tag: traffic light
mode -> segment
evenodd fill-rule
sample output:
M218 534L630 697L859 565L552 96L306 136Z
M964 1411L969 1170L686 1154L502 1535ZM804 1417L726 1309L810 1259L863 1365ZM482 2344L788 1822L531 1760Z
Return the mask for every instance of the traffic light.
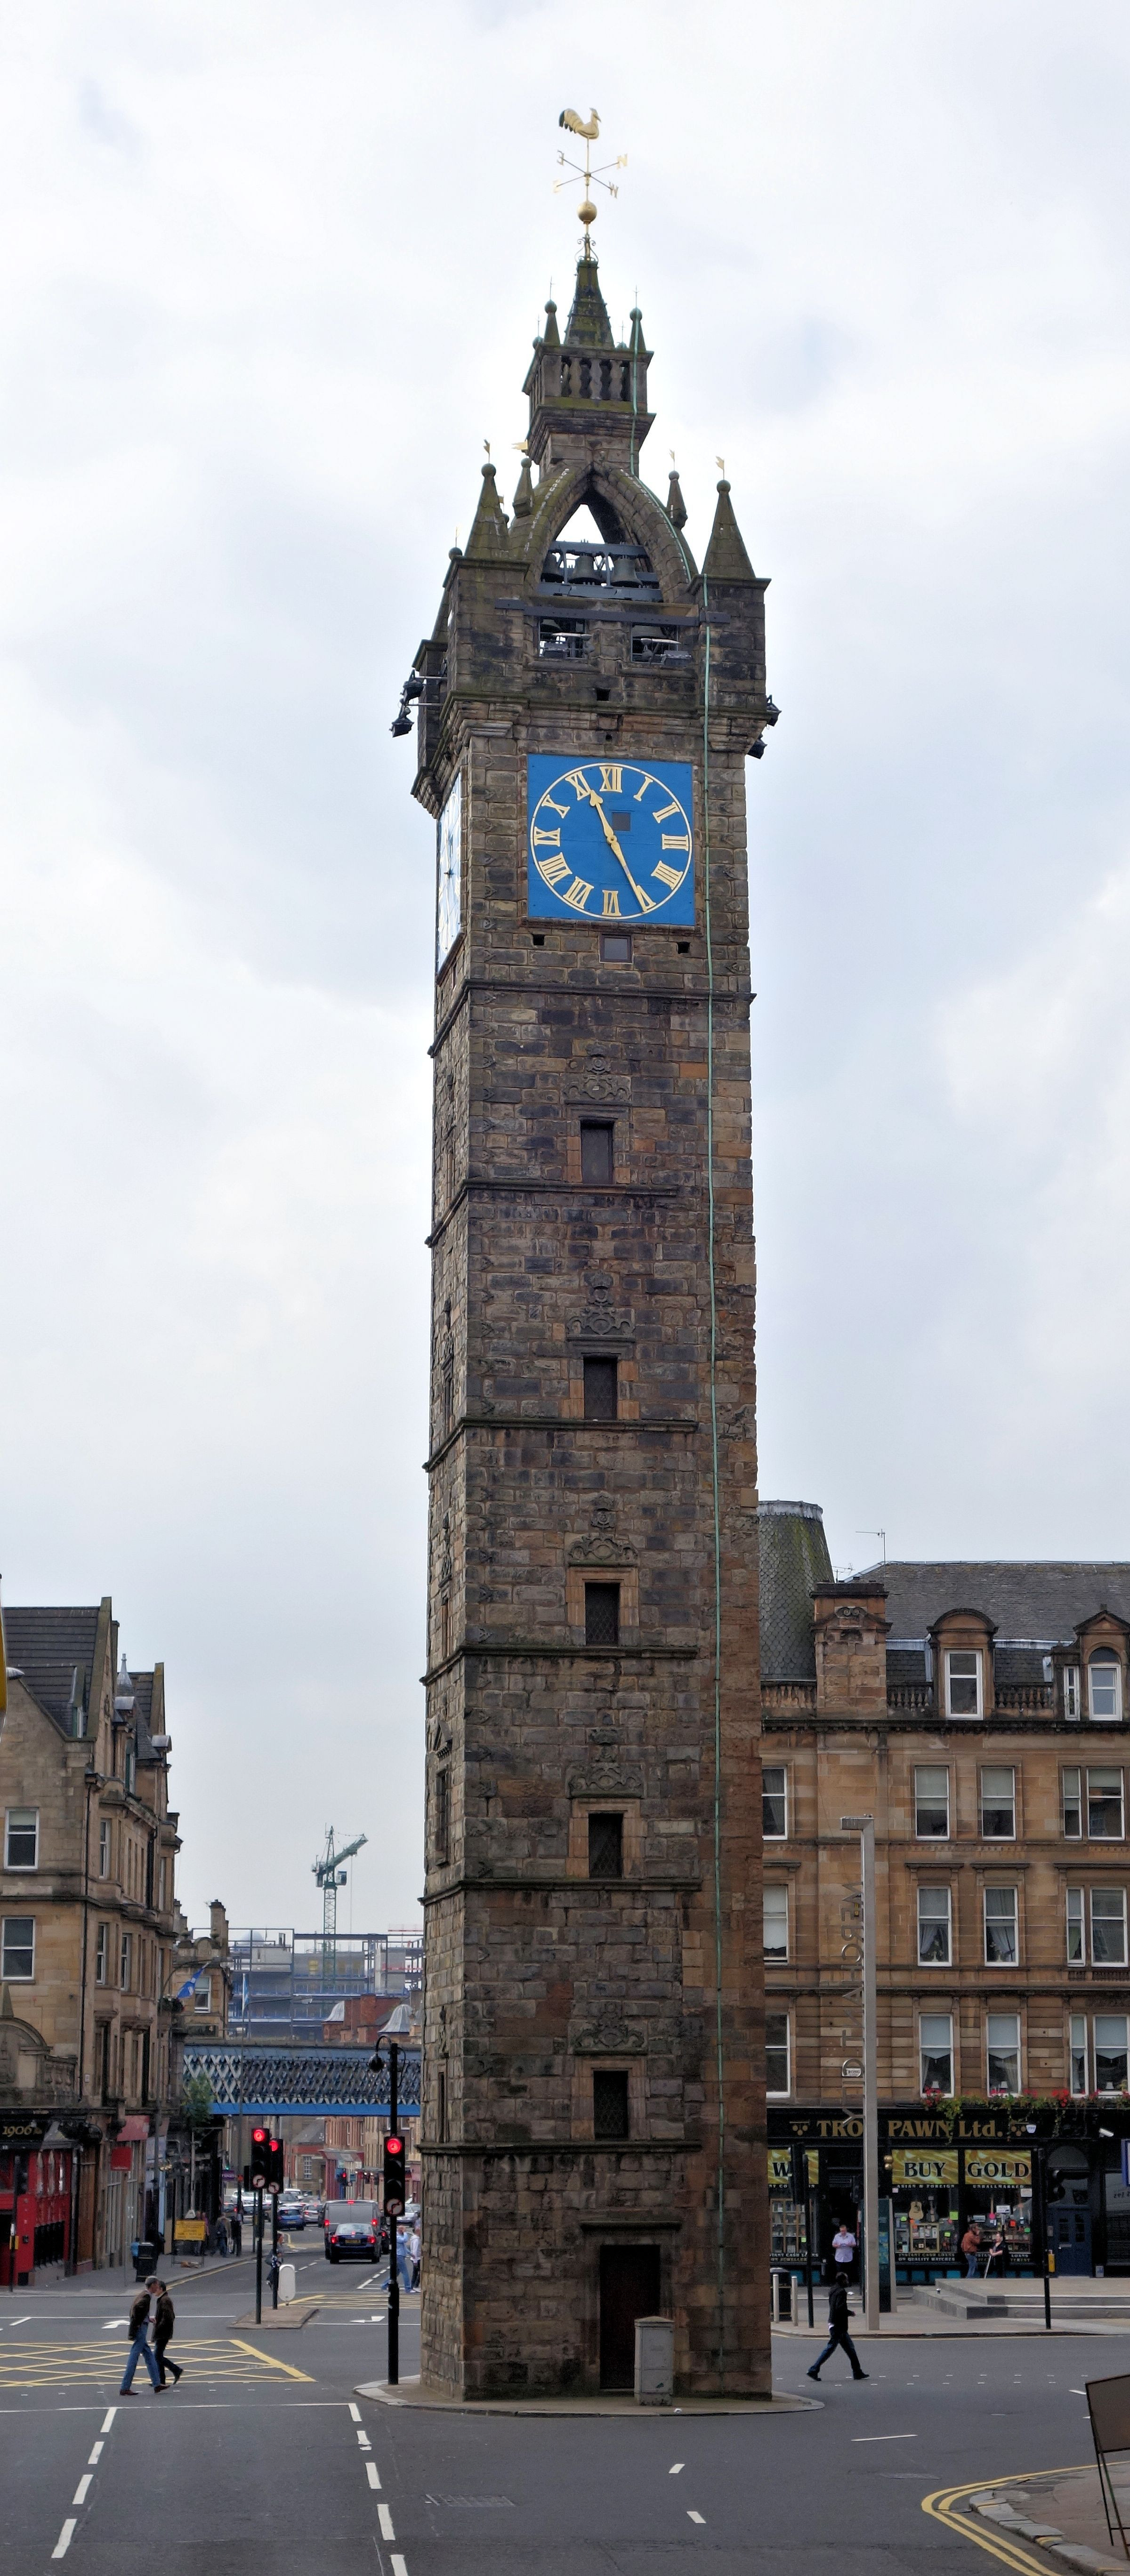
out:
M268 2143L267 2180L270 2188L281 2190L285 2181L285 2152L284 2143L281 2139L271 2137Z
M383 2155L383 2205L386 2211L397 2210L402 2211L406 2202L405 2140L399 2135L390 2135L384 2140Z
M261 2188L267 2176L270 2141L267 2129L262 2126L254 2126L251 2135L251 2182L253 2188Z

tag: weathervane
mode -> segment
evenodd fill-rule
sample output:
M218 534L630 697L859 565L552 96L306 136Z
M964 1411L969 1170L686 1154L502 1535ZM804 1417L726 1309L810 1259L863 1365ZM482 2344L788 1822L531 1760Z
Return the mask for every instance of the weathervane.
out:
M584 229L584 257L592 257L590 231L597 218L598 208L592 200L593 184L602 185L612 197L618 196L618 186L603 174L609 170L627 167L627 155L622 155L594 170L591 166L591 146L599 137L600 123L598 112L592 108L587 121L576 111L568 107L559 115L559 125L585 141L585 161L583 169L559 150L558 165L583 178L585 194L577 212ZM571 184L567 178L554 183L555 194Z

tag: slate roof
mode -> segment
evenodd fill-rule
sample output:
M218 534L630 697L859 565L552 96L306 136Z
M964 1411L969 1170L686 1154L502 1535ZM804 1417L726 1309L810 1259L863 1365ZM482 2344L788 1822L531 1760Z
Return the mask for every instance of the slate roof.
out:
M760 1599L761 1673L765 1680L809 1679L815 1676L814 1625L811 1595L813 1585L834 1579L820 1507L802 1502L765 1501L758 1508Z
M3 1613L7 1666L17 1668L39 1704L65 1728L75 1666L84 1667L84 1706L88 1706L100 1613L99 1607L5 1608Z
M1104 1606L1130 1623L1130 1562L955 1560L934 1562L891 1562L865 1571L881 1574L887 1592L886 1611L892 1639L924 1637L943 1612L958 1607L982 1611L994 1622L1001 1640L1071 1641L1077 1624Z

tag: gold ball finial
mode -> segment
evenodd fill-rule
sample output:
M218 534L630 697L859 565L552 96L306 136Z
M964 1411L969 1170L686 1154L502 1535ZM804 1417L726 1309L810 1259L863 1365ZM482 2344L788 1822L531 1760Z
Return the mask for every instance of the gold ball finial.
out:
M587 231L597 219L598 209L587 196L578 209L578 218Z

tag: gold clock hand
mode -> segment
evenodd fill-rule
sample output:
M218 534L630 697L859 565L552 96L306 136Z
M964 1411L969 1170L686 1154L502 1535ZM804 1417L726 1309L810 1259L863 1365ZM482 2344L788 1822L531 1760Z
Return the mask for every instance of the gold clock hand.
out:
M588 791L590 799L598 814L607 842L624 870L640 908L645 911L654 908L650 900L636 882L625 858L616 835L604 811L598 793L589 787Z

